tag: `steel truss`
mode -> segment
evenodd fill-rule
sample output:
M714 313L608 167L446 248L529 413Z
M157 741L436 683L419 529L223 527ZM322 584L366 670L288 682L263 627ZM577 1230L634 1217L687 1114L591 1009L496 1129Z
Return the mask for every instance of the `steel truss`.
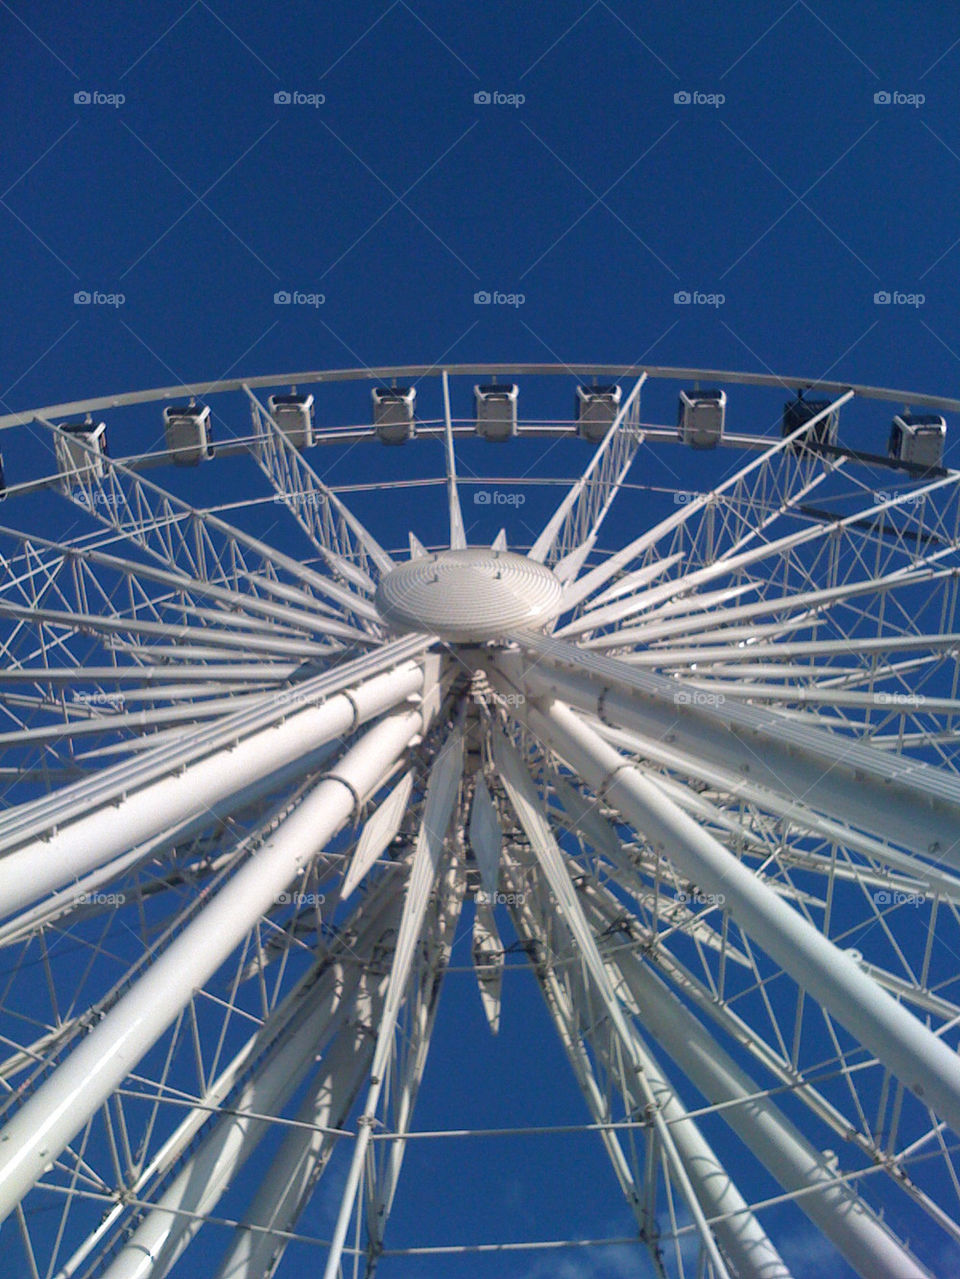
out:
M676 430L641 416L644 384L669 377L799 391L810 383L697 370L594 368L568 371L632 384L614 421L557 503L476 548L456 462L475 426L456 414L459 378L557 373L546 365L312 372L112 397L0 418L0 430L37 423L66 467L16 486L0 540L0 785L0 1205L18 1272L45 1279L148 1279L194 1265L195 1240L220 1233L217 1279L258 1279L302 1271L305 1249L324 1277L390 1275L401 1256L446 1257L628 1245L635 1271L662 1279L789 1279L810 1239L866 1279L927 1279L960 1266L960 975L960 471L901 467L870 453L816 443L822 422L871 399L956 413L960 401L821 383L830 406L787 438L730 431L699 488L676 486L670 508L620 525L614 550L602 549L628 494L647 493L634 460L676 441ZM431 1084L430 1044L442 1034L441 991L467 973L492 1034L510 1033L517 967L529 966L584 1103L556 1129L597 1136L627 1232L616 1239L499 1239L479 1203L472 1238L391 1248L391 1214L412 1189L401 1175L412 1143L481 1135L417 1129L416 1100ZM381 485L377 536L350 510L349 495L285 435L258 392L290 383L424 381L438 377L439 407L416 431L441 444L448 548L387 510L391 493L416 494L420 479ZM250 455L259 495L198 507L141 473L171 460L155 450L107 458L62 419L190 395L233 395L252 425L221 450ZM403 635L378 610L380 584L412 560L425 576L482 548L498 581L523 562L552 570L555 601L536 623L452 643L426 614ZM527 420L519 434L551 441L578 433L575 423ZM374 428L353 423L317 430L323 444L364 441ZM482 1130L502 1140L531 1135L531 1127Z

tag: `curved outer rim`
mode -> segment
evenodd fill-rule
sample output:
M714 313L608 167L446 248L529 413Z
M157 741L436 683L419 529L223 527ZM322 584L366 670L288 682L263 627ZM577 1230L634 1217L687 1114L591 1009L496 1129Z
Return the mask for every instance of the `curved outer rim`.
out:
M0 416L0 430L30 424L37 416L58 417L186 397L204 397L241 390L245 386L253 389L292 384L309 385L327 382L364 381L382 382L440 376L445 370L450 376L548 376L595 377L609 379L636 377L643 373L653 379L713 381L776 388L791 392L813 390L836 395L852 390L858 397L950 412L960 412L960 399L880 387L723 370L636 365L519 363L515 364L472 364L385 366L271 374L214 382L162 387L40 407Z

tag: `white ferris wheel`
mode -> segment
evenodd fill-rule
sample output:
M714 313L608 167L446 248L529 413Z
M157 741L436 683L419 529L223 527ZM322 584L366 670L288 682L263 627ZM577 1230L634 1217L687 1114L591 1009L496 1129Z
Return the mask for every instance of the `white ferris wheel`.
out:
M403 1256L456 1275L459 1255L602 1246L602 1237L503 1239L478 1204L475 1237L437 1247L429 1226L430 1186L401 1178L412 1145L452 1136L417 1129L416 1111L441 992L453 963L471 966L490 1032L509 1016L511 972L532 972L584 1103L568 1126L601 1144L630 1214L636 1275L787 1279L781 1232L794 1221L863 1279L938 1278L960 1264L960 629L960 472L944 467L944 418L960 401L870 388L693 369L507 365L355 369L160 389L54 406L0 419L8 468L0 524L0 775L0 1205L9 1273L43 1279L211 1274L228 1279L284 1275L296 1244L323 1278L399 1274ZM420 1243L391 1248L390 1211L408 1193L424 1203ZM575 391L575 417L527 416L529 386ZM861 406L879 423L873 451L845 447L841 420ZM647 421L640 400L654 386L680 395L677 422ZM653 486L641 459L663 454L675 479ZM746 409L749 394L773 396L777 420ZM330 1221L318 1234L308 1211L323 1190ZM272 1152L253 1183L243 1172L262 1145ZM506 525L478 545L474 515Z

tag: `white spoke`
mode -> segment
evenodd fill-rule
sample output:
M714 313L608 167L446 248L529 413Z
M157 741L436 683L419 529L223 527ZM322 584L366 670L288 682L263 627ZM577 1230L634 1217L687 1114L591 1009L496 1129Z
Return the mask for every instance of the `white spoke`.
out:
M311 1266L326 1279L390 1279L398 1267L497 1253L502 1270L615 1269L659 1279L786 1279L812 1264L873 1279L928 1279L960 1269L960 470L944 468L939 414L960 416L960 399L767 375L654 367L439 364L301 372L115 395L0 416L7 472L0 563L0 1213L9 1217L8 1269L39 1279L143 1279L185 1273L254 1279ZM491 545L468 546L462 502L464 460L488 429L483 415L453 416L474 384L506 386L522 406L482 483L518 502ZM483 1196L508 1157L534 1229L521 1236ZM468 1096L470 1071L502 1066L520 1036L529 1046L510 1081ZM453 1068L450 1119L414 1122ZM534 402L546 377L565 383L573 419ZM469 1186L462 1236L436 1208ZM648 389L658 379L682 394L680 425ZM544 1036L555 1038L578 1086L564 1093ZM604 1201L611 1226L591 1231L580 1209ZM444 1146L473 1170L462 1182L435 1153ZM591 1193L569 1209L572 1167ZM847 448L850 415L865 450Z

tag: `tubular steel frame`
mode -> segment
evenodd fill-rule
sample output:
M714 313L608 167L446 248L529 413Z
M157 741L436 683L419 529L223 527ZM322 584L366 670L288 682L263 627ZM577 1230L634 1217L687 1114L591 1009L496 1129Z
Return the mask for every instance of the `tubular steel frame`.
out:
M61 537L0 527L0 697L5 805L0 812L0 946L8 957L0 1011L0 1207L26 1275L136 1279L167 1274L203 1229L232 1228L217 1279L281 1275L291 1242L319 1248L324 1279L391 1272L391 1258L632 1244L651 1275L789 1279L791 1262L777 1229L791 1212L866 1279L933 1276L939 1256L960 1257L960 975L960 471L897 466L880 456L816 442L816 426L858 398L957 413L960 401L875 388L707 370L521 364L338 370L252 378L91 399L0 417L0 430L28 430L63 458L61 419L193 396L239 395L253 425L217 450L249 453L310 551L300 559L243 529L244 500L200 509L140 473L172 461L164 449L107 458L72 434L73 467L11 485L10 498L53 490L81 522ZM331 486L283 433L257 392L285 385L442 380L443 418L417 422L417 436L443 440L444 486L451 550L467 546L455 445L474 429L452 413L451 379L550 375L631 382L615 421L532 539L512 548L502 531L490 553L522 552L553 569L563 588L546 625L481 644L394 633L376 609L377 584L403 559L430 553L406 527L385 548L350 510L350 485ZM467 907L472 913L472 965L491 1032L509 1007L511 954L525 955L584 1100L584 1118L563 1130L598 1134L637 1229L631 1239L476 1240L390 1249L388 1224L410 1143L477 1134L418 1131L413 1123L438 1007ZM641 392L652 378L817 392L831 404L787 438L728 432L722 443L748 460L609 553L599 539L641 447L678 439L675 428L642 421ZM219 1215L241 1170L276 1129L282 1134L241 1217ZM312 1196L328 1168L338 1168L328 1239L302 1225ZM373 426L317 427L317 442L330 446L373 438ZM570 421L520 421L521 436L575 436Z

